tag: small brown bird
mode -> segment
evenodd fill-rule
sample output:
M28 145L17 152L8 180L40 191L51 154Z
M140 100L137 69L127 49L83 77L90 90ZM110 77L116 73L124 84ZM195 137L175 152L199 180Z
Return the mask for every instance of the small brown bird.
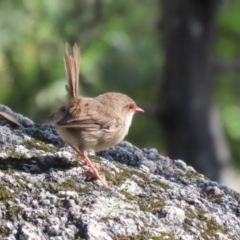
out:
M80 67L79 63L80 57L80 52L79 47L75 44L72 51L69 44L66 42L66 52L64 60L66 74L68 81L68 85L66 85L67 97L66 105L60 107L58 111L52 114L52 115L49 119L56 127L57 131L61 138L79 154L92 171L92 176L97 179L104 180L99 174L97 170L84 151L91 149L98 151L104 150L121 142L127 134L131 124L132 118L135 112L144 112L131 98L123 94L112 92L103 94L93 98L81 97L78 96L79 83L79 75Z

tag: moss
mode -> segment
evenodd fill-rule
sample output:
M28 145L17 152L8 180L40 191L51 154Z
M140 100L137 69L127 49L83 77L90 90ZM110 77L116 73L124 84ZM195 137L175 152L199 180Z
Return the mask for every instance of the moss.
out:
M135 181L138 185L138 186L142 188L144 192L149 192L148 196L134 195L133 195L127 191L122 190L121 193L125 196L128 201L132 201L138 204L139 208L143 211L147 211L152 213L156 213L160 211L161 211L162 207L165 206L165 201L158 194L161 187L165 190L169 189L169 186L161 182L160 180L156 179L153 180L149 179L148 175L137 170L133 169L128 169L124 167L120 164L117 164L117 167L120 168L121 172L116 174L117 175L113 175L109 172L105 170L103 170L105 176L107 180L111 182L115 185L120 185L124 183L127 179L133 179L134 174L138 178L134 178L134 183ZM156 191L152 191L153 188ZM157 194L152 194L155 192Z
M222 225L218 224L214 219L208 219L206 216L206 211L198 207L196 207L195 210L188 208L185 209L186 218L183 225L184 228L187 232L191 227L192 226L191 223L193 222L190 220L195 218L202 222L206 223L206 228L201 228L203 227L198 226L202 238L208 240L217 239L217 237L216 233L219 232L227 235L229 232L229 230ZM233 238L229 238L229 240L238 240L234 238Z
M95 163L101 163L101 158L97 156L90 156L90 159Z
M0 235L2 235L4 237L8 235L9 235L10 231L7 227L0 226Z
M169 189L170 187L166 184L157 179L152 180L150 179L149 179L148 175L142 172L135 169L130 169L125 167L121 164L120 163L116 163L117 167L122 171L117 173L113 175L112 176L111 172L104 169L101 170L107 181L108 181L115 185L119 186L124 183L127 179L133 179L133 177L134 175L138 177L140 179L134 178L134 180L140 187L145 188L149 186L154 190L153 192L159 193L159 188L163 188L165 190Z
M47 215L44 213L38 213L38 217L42 219L47 219Z
M21 227L25 225L25 223L24 222L20 222L16 225L19 227Z
M186 172L185 176L192 180L199 179L204 179L202 178L207 179L206 177L201 174L199 174L199 173L195 171L190 170Z
M45 162L37 161L38 159L35 157L27 158L23 155L19 154L15 154L14 150L9 156L11 156L6 159L1 159L0 157L0 169L7 171L9 171L9 165L14 169L22 170L26 171L26 165L29 166L29 170L33 173L37 172L39 174L39 170L45 172L52 168L63 169L68 169L79 165L77 164L79 163L75 162L64 161L63 158L58 157L54 157L54 159L48 161L46 160ZM33 167L30 166L32 165ZM37 169L36 167L37 164Z
M221 202L222 204L223 198L224 195L223 194L219 195L214 194L210 193L206 195L208 200L214 203L220 204Z
M203 238L204 239L208 240L217 239L216 237L217 237L216 233L219 232L225 234L229 233L228 232L228 230L224 228L224 227L220 225L215 221L213 219L207 220L205 220L207 227L206 229L202 229L202 232L201 230L200 234Z
M51 183L46 186L45 187L46 190L53 194L55 194L59 192L60 191L65 191L69 190L71 191L75 191L79 193L87 193L91 191L92 191L92 189L91 185L87 183L82 187L77 186L75 182L76 181L70 180L72 179L68 179L58 184L60 185L55 184L55 185Z
M155 179L149 183L151 183L151 185L155 185L156 186L158 191L159 191L159 187L164 188L162 189L166 190L171 188L166 184L157 179ZM156 192L156 189L155 190Z
M143 199L141 198L137 200L137 202L139 206L142 211L147 211L152 213L156 213L161 211L161 210L165 205L165 201L163 199L157 198L153 199L149 198L150 199Z
M16 151L15 148L8 148L7 150L6 148L6 153L8 157L6 158L8 159L3 158L2 160L1 158L1 163L2 161L4 162L8 162L9 159L24 159L26 158L26 154L19 151Z
M73 190L77 191L78 189L78 187L77 187L75 182L72 180L70 179L68 179L66 180L62 182L61 182L59 186L60 190Z
M190 219L192 219L196 218L196 214L191 208L187 207L184 209L186 217Z
M33 182L33 184L32 182L33 186L39 189L40 189L44 186L42 184L37 182Z
M112 219L113 220L116 218L112 217L102 217L97 221L105 223L109 220Z
M26 184L28 183L33 184L31 185L37 188L40 189L43 187L41 183L37 182L34 182L29 179L19 175L13 175L13 176L18 183L21 187L22 190L26 190L27 189Z
M127 200L131 201L135 201L138 205L140 209L140 210L150 212L154 214L155 213L160 212L163 207L165 206L165 200L158 197L154 197L150 196L146 198L147 197L142 198L141 196L134 196L127 192L122 192L125 196Z
M53 194L57 194L59 190L59 188L51 183L49 184L45 186L44 185L45 190Z
M26 190L26 184L24 183L28 183L31 181L28 181L28 179L18 175L13 175L14 179L17 181L20 186L22 190Z
M140 177L141 178L142 173L139 172L135 170L124 169L123 171L114 175L113 175L108 171L104 169L100 171L103 172L105 177L107 181L109 181L115 185L119 186L124 183L127 179L131 179L133 175L136 175ZM146 181L146 177L147 176L143 175L144 179L142 180ZM142 184L140 181L139 184Z
M55 204L55 207L58 208L63 206L63 204L61 200L59 199L58 198Z
M72 179L68 179L64 181L59 185L59 190L69 190L75 191L81 193L87 193L91 191L92 189L92 188L89 183L88 185L87 183L82 187L77 186L75 182L76 181L70 180Z
M11 147L10 147L5 151L8 156L10 156L6 159L4 158L0 158L0 169L2 169L6 171L9 171L8 167L7 167L10 163L13 168L22 169L23 164L27 164L31 163L32 160L36 160L35 159L34 157L31 158L27 157L26 159L26 155L25 153L20 151L16 151L16 149ZM57 148L52 145L49 145L43 142L34 140L35 139L30 139L32 140L24 140L22 143L22 145L29 149L32 149L41 150L45 152L49 152L53 153L57 151Z
M92 191L93 189L91 185L90 184L86 184L84 187L79 188L78 192L81 193L88 193Z
M13 194L8 190L6 188L3 184L0 184L0 201L10 201L14 200L15 197L14 194Z
M128 236L120 235L116 235L114 238L114 240L150 240L148 239L155 240L176 240L176 239L173 233L162 233L161 236L157 237L155 236L151 236L153 235L145 231L141 232L140 234L136 235Z
M29 139L31 140L25 140L21 143L27 148L30 149L35 148L33 149L41 150L45 152L53 152L53 153L57 151L57 148L55 146L47 144L41 141L38 141L34 139Z
M184 222L183 223L183 227L185 231L189 231L191 229L192 225L192 220L188 218L185 218Z
M8 175L13 175L13 173L12 169L5 169L7 170L3 170L1 171Z
M20 211L20 209L16 207L12 207L10 208L9 208L7 212L9 216L11 219L15 219Z

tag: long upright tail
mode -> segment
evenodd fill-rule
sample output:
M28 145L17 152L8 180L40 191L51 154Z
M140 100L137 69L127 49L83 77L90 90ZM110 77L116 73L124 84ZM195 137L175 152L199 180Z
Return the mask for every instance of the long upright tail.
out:
M78 97L79 83L80 62L80 49L77 44L74 44L73 49L70 48L72 47L68 44L70 43L66 43L66 51L64 61L65 69L68 82L68 85L65 86L68 93L68 98L69 102L72 98Z

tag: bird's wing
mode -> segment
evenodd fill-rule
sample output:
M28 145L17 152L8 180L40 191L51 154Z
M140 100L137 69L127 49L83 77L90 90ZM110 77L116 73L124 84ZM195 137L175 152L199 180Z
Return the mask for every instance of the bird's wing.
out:
M93 101L88 101L87 104L82 103L77 106L75 105L74 107L70 108L69 112L58 122L57 121L57 125L66 128L80 128L80 129L92 131L102 129L113 129L123 124L123 123L122 119L118 116L116 114L113 110L108 107L110 106L107 107L97 101L91 100Z

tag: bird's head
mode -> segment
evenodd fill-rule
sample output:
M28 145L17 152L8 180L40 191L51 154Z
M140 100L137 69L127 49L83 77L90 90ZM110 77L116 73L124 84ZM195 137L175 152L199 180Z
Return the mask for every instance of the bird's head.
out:
M133 115L137 112L144 112L144 110L137 106L137 105L132 99L127 96L126 97L125 99L123 96L122 106L122 113L125 117L126 121L126 124L129 128L130 126L132 121ZM126 95L122 95L124 96Z

